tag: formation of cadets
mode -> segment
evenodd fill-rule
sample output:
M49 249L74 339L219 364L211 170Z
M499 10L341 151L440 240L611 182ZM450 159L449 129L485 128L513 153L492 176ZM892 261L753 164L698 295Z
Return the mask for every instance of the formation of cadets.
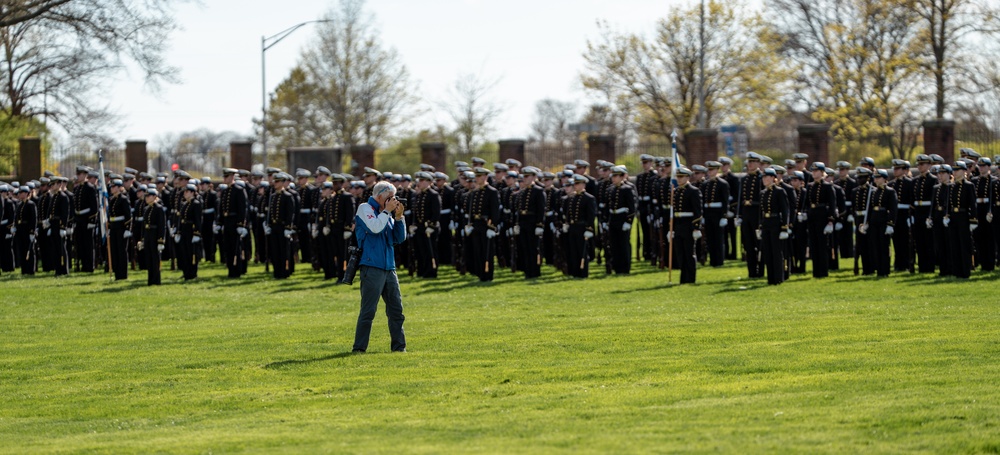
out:
M793 274L804 274L810 261L812 275L820 279L839 267L841 258L853 258L855 274L887 276L892 272L928 273L967 278L974 269L995 270L1000 224L993 222L993 206L1000 210L1000 186L994 161L963 148L960 159L949 165L939 155L917 155L915 170L908 161L892 160L892 169L877 169L873 159L864 157L856 168L844 160L831 167L798 153L780 167L770 158L750 151L745 158L745 172L734 173L729 157L671 170L671 159L641 155L642 170L632 179L626 167L599 160L591 176L589 163L578 159L555 174L511 159L487 169L485 159L456 163L456 179L423 163L413 177L365 168L361 178L333 173L322 165L313 172L300 168L292 175L275 168L252 172L227 168L218 184L209 178L196 179L183 170L153 175L127 168L123 174L107 173L107 242L100 237L99 173L80 165L74 181L47 173L37 181L0 185L0 272L69 274L103 269L121 281L132 270L146 270L149 285L159 284L165 262L185 280L197 279L200 262L222 262L233 279L246 274L249 263L261 264L277 279L287 278L303 265L331 280L340 280L348 262L357 207L368 200L375 182L390 180L404 204L408 238L396 251L396 262L412 276L433 280L442 266L454 267L460 274L491 282L497 266L533 279L542 275L543 264L571 277L588 278L593 261L604 266L606 274L629 274L633 260L680 270L680 283L694 283L699 265L721 267L727 261L744 260L749 278L766 278L769 284L779 284Z

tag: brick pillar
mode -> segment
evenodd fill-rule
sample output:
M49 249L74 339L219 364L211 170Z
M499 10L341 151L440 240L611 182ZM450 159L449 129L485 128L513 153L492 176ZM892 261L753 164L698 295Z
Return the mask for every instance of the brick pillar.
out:
M525 162L525 140L512 139L510 140L502 140L498 141L499 149L498 153L500 162L504 162L508 159L515 159L522 163L522 165L527 166L531 164Z
M946 163L950 163L954 162L955 156L954 136L955 122L951 120L938 119L924 121L922 125L924 129L924 146L926 155L937 154L943 157Z
M252 166L252 148L253 142L249 141L235 141L230 143L230 167L237 169L250 170Z
M357 145L350 148L351 160L351 170L350 172L356 176L362 175L364 167L370 167L374 168L375 164L375 147L371 145L363 145Z
M446 172L447 160L446 144L442 143L420 143L421 155L421 162L432 166L439 172Z
M718 129L710 128L704 129L693 129L687 132L684 136L684 143L687 159L684 163L685 166L689 167L695 164L703 164L707 161L714 160L718 157L719 149L719 134Z
M829 134L830 126L822 124L803 124L798 127L798 152L809 155L809 162L822 162L829 166L834 166L830 161L829 150L829 143L830 139Z
M18 167L15 171L17 172L17 178L22 182L27 182L28 180L40 178L42 174L41 163L41 140L37 137L24 137L18 140L20 145Z
M133 141L126 141L125 158L125 166L132 168L140 172L148 172L148 163L147 142L143 140L137 140Z
M614 163L616 159L616 135L592 135L588 137L588 161L594 169L598 160L603 160ZM636 170L630 170L630 172L636 172ZM590 173L595 174L596 170Z

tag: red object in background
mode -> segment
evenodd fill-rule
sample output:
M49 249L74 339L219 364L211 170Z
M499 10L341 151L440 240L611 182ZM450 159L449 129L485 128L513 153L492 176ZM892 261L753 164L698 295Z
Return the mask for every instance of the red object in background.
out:
M179 165L177 163L173 163L171 166L171 170L174 171L180 170L179 169Z

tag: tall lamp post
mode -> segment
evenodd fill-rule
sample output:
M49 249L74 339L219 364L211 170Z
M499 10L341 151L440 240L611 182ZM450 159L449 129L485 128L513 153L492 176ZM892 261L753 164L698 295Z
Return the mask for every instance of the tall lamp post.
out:
M262 82L262 132L261 136L263 152L263 165L266 169L268 162L267 135L267 128L266 121L267 117L266 104L267 99L266 90L266 61L265 59L266 51L303 26L314 23L332 22L329 20L313 20L300 23L269 37L262 35L261 42Z

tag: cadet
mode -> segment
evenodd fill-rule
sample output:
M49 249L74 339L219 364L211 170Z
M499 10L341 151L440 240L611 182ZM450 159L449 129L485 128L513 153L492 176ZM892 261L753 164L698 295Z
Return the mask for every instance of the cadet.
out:
M413 249L416 254L417 270L417 276L424 278L436 278L438 269L437 254L437 243L438 233L441 229L440 220L442 205L440 196L432 186L433 175L425 170L415 173L417 186L410 204L413 215L413 224L407 226L411 236L410 240L413 244Z
M695 185L689 183L689 179L694 172L682 166L676 170L677 188L672 192L673 222L663 227L670 230L668 236L672 250L673 263L681 270L680 283L694 283L696 279L696 258L695 242L702 236L701 229L703 203L701 193Z
M981 157L978 161L979 175L972 180L975 185L977 206L976 217L983 225L974 232L976 258L983 271L994 271L996 263L996 252L995 233L993 227L993 220L992 207L996 201L990 198L997 185L997 178L989 173L992 163L989 158Z
M32 190L26 185L20 187L17 194L19 201L11 230L14 242L16 258L20 263L22 275L34 275L37 269L37 264L35 251L36 241L37 220L38 216L35 202L31 200Z
M952 167L954 174L954 179L949 190L949 200L947 214L949 220L946 225L947 229L947 249L950 261L950 267L954 275L959 278L969 278L972 266L972 235L978 226L975 185L966 178L968 171L966 163L958 160Z
M244 253L243 240L248 234L247 226L248 208L247 193L242 189L235 186L235 178L238 171L232 168L227 168L223 171L225 187L219 197L220 211L219 215L220 219L222 241L221 242L222 250L221 259L227 264L229 278L238 278L242 275L247 258Z
M920 154L916 159L919 176L913 180L913 193L912 212L914 220L911 231L915 248L912 253L916 256L920 273L933 273L935 269L934 241L932 228L925 222L932 217L934 187L937 183L937 178L929 172L933 163L928 155Z
M137 247L145 257L148 271L147 285L161 285L161 254L165 247L166 225L166 208L159 202L158 191L154 188L147 189L142 215L143 220L142 240L138 243Z
M562 231L565 236L564 246L568 275L579 278L587 278L589 274L589 261L587 244L594 236L594 224L597 209L596 198L586 191L588 180L587 176L576 174L573 178L573 185L570 194L565 198L562 212L564 217Z
M486 168L478 167L475 171L474 189L469 192L466 201L466 213L468 217L467 223L464 228L464 232L468 240L469 253L468 270L477 276L482 281L492 281L494 273L494 238L498 235L497 225L501 217L499 197L499 193L493 186L489 185L487 178L490 173Z
M435 190L441 198L440 227L437 244L435 247L439 265L448 265L452 264L452 256L451 252L452 242L452 232L456 227L454 224L453 212L455 204L455 189L448 184L448 175L442 172L433 173Z
M826 168L823 162L814 162L810 167L812 174L813 182L808 184L805 196L807 200L803 205L805 212L799 214L799 221L806 223L811 248L814 278L823 278L828 276L831 248L829 240L830 235L834 233L834 226L838 216L836 195L832 184L826 181Z
M644 260L648 261L652 259L655 244L650 237L651 232L650 225L651 215L653 207L652 200L654 185L658 177L654 168L654 157L647 154L641 154L640 159L643 169L641 173L636 176L636 187L638 198L638 208L640 227L641 231L639 236L642 247L642 256ZM725 200L728 204L728 194L725 194Z
M729 200L731 192L729 184L719 173L722 163L718 161L708 161L706 165L708 170L708 178L703 184L701 189L705 208L704 217L705 242L707 247L711 267L721 267L726 257L726 230L729 224L729 219L726 215L729 210Z
M183 190L181 203L178 218L178 229L175 235L175 243L177 247L177 259L185 280L197 279L198 267L198 256L196 247L202 242L201 232L203 209L202 201L197 197L198 191L196 184L189 183Z
M628 172L625 166L618 165L611 168L611 184L607 193L608 229L608 241L605 253L613 271L617 274L630 274L631 256L631 232L636 210L637 197L635 188L628 181Z
M522 168L523 176L522 189L518 191L514 199L514 211L515 221L514 232L517 243L518 253L526 279L536 278L541 275L540 267L542 262L542 253L540 245L545 233L545 214L547 203L545 190L536 181L542 174L541 170L532 166L527 166Z
M111 183L112 195L108 203L109 219L109 229L107 241L110 247L110 262L116 280L123 280L128 278L128 265L129 261L128 250L129 243L132 236L132 209L128 193L124 186L123 181L115 179Z
M92 273L95 267L95 231L97 227L98 205L98 193L94 183L97 179L98 173L87 167L81 167L77 169L78 179L73 189L74 218L73 239L77 259L83 272Z
M50 263L54 269L56 276L68 275L70 266L68 250L69 235L68 230L72 217L72 204L70 195L66 190L68 179L64 177L52 177L54 183L50 189L52 199L43 224L44 233L48 239L49 244L48 249L50 256Z
M200 181L200 196L203 202L202 217L202 225L199 227L202 234L202 256L207 262L216 263L216 238L215 233L216 219L216 215L218 203L218 196L212 185L212 180L208 177L203 177Z
M867 234L868 244L858 246L869 249L868 256L874 263L874 269L879 277L889 276L890 268L889 244L894 232L894 226L898 209L898 198L895 191L887 185L889 173L883 169L879 169L874 172L873 179L875 185L870 196L870 200L867 204L867 212L864 223L859 228L859 232Z
M914 188L913 181L910 177L910 162L893 158L893 178L889 185L896 193L898 203L892 239L895 261L894 267L895 271L904 271L911 270L913 265L913 248L911 243L912 205L914 201Z
M760 199L762 192L762 173L760 169L761 157L754 152L747 152L747 172L740 182L740 191L736 216L737 226L742 226L741 239L746 257L749 278L756 278L763 277L763 266L759 262L760 258L759 249L760 241L756 235L756 232L760 226L759 216L761 212Z
M760 193L759 206L759 230L756 236L760 242L759 252L761 256L760 261L765 268L769 285L777 285L782 283L784 279L783 262L784 264L781 242L788 239L788 227L786 223L789 218L789 209L786 191L776 184L777 174L774 169L769 168L762 171L761 183L764 188Z
M948 218L949 191L952 173L951 165L944 164L936 164L931 169L931 174L936 176L938 182L933 188L931 217L926 220L926 227L932 230L932 236L934 240L934 262L938 266L939 276L949 276L953 274L948 257L947 232Z
M295 203L293 195L286 189L292 177L287 173L279 172L272 177L272 192L268 203L267 222L264 228L268 241L268 257L273 267L273 275L275 279L284 279L290 277L290 263L292 259L291 241L295 231Z
M807 259L807 251L809 243L808 214L809 207L807 191L805 184L804 173L800 171L793 171L789 180L796 193L795 199L796 205L793 211L792 253L790 272L793 274L805 272ZM824 178L819 182L825 182ZM815 177L812 181L816 182Z

